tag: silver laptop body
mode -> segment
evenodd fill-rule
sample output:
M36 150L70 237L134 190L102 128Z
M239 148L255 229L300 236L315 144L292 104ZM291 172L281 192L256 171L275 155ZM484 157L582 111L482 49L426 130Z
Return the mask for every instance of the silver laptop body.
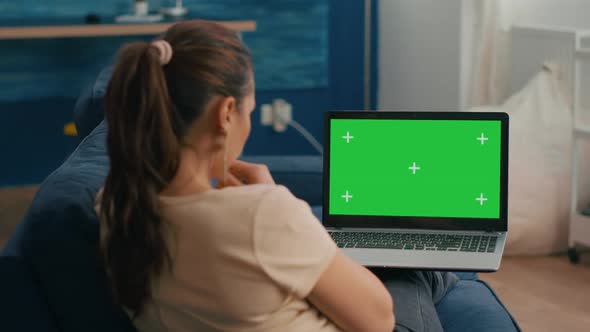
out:
M495 271L499 269L507 233L508 175L508 115L503 113L431 112L327 112L325 120L324 187L323 224L345 254L364 266L462 271ZM373 214L370 207L361 213L346 213L346 209L357 199L352 189L337 188L336 171L341 171L337 163L343 163L340 159L332 158L337 149L335 144L360 144L362 134L366 136L381 129L370 130L370 124L380 125L379 121L410 121L426 121L435 128L440 121L451 121L459 125L475 126L474 144L496 144L495 152L499 156L490 156L491 160L498 160L498 172L491 176L484 174L486 183L496 184L500 192L495 195L497 211L492 213L493 217L464 216L454 217L448 215L439 217L426 214L426 203L423 213L418 206L413 215L387 215L380 213ZM357 175L354 170L344 175L338 173L341 178L358 179L350 182L366 187L374 185L377 192L380 183L368 184L358 180L369 175L361 169ZM497 133L493 135L484 132L479 136L478 121L489 123L498 128ZM488 198L477 192L472 203L479 207L494 203L492 197ZM351 132L346 126L336 126L335 123L344 123L355 129L355 121L363 121L364 134ZM408 159L408 172L416 174L421 171L426 172L426 166L421 168ZM395 151L395 145L411 143L382 140L382 144ZM449 196L455 191L462 192L460 185L469 186L469 183L457 183L455 187L449 186ZM363 158L352 153L345 158ZM429 134L415 131L416 136ZM336 210L338 203L343 207L340 211ZM402 190L405 188L391 188L391 190Z

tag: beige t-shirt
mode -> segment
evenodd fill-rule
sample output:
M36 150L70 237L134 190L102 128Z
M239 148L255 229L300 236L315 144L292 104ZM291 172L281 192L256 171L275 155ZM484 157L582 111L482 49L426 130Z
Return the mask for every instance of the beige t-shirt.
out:
M163 331L340 331L336 326L305 300L321 275L329 265L337 250L336 245L312 213L309 205L293 196L285 187L274 185L250 185L239 187L233 187L182 197L161 197L163 220L171 226L168 241L174 264L172 273L166 272L153 284L153 300L148 303L143 314L134 321L140 332Z

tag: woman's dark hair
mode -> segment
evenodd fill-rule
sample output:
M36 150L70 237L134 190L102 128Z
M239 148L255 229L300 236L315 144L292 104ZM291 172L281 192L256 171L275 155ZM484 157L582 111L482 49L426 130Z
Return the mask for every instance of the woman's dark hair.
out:
M237 104L251 88L252 72L251 55L236 33L216 23L204 21L189 21L175 24L161 37L171 45L173 52L171 62L161 66L158 48L149 43L138 42L125 45L120 51L105 97L105 114L108 125L107 142L110 168L100 201L101 231L101 252L115 303L128 309L135 315L139 315L151 294L151 283L165 268L172 269L172 258L165 241L164 226L160 216L158 195L174 177L179 166L180 152L186 134L192 123L202 115L210 99L216 95L236 97Z

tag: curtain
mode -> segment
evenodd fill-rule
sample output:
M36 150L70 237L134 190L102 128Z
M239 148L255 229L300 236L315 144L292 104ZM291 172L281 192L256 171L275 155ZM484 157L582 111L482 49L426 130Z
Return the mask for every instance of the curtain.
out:
M471 42L472 47L471 72L468 86L467 105L471 107L485 105L498 105L505 101L508 89L509 51L509 31L517 5L514 0L465 0L472 3L465 4L473 11L474 23L472 36L473 40L463 42Z

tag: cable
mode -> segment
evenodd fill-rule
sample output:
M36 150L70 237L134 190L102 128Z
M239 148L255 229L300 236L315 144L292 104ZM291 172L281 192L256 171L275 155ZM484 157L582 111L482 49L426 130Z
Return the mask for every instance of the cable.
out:
M320 155L323 155L323 147L314 137L310 132L305 129L302 125L292 118L291 113L292 115L291 105L282 99L278 99L273 102L273 116L277 118L283 126L284 125L291 126L304 138L318 151ZM290 116L284 116L286 112L279 111L279 109L284 107L289 107L286 113Z
M286 123L292 127L302 135L319 153L321 155L323 155L323 146L314 138L312 134L307 131L303 126L296 121L292 119L291 118L291 122Z

